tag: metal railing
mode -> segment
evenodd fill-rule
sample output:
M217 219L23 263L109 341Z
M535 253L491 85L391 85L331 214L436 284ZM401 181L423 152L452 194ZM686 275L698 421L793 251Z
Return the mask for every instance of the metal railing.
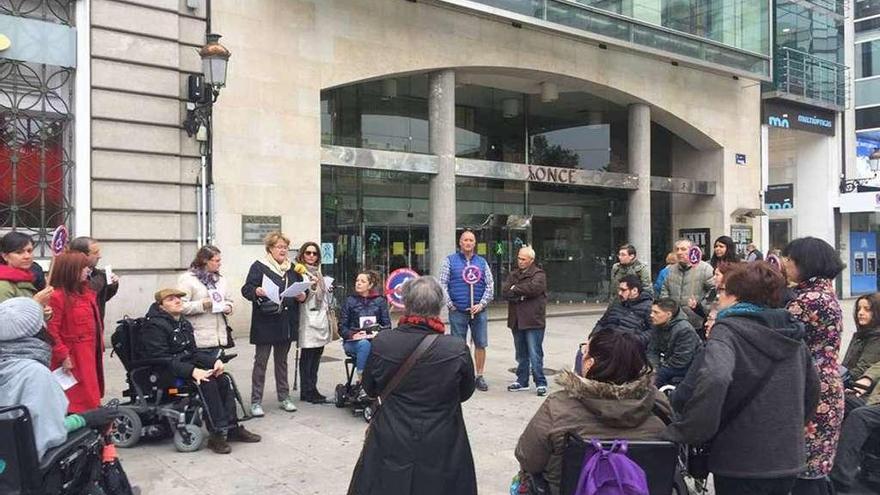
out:
M786 47L781 47L777 49L774 61L774 90L809 101L821 103L843 109L846 105L847 99L846 76L847 70L846 66L820 58L805 52Z

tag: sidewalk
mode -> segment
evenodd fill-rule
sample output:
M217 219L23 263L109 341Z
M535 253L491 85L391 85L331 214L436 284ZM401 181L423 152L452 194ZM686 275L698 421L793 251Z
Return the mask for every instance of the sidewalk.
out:
M313 405L297 401L299 412L287 413L279 410L273 393L274 379L270 365L265 403L266 417L249 421L246 427L263 436L263 442L256 444L234 444L231 455L217 455L206 449L190 454L178 453L169 440L119 450L123 465L133 483L140 486L144 495L176 495L206 493L221 495L264 493L283 494L344 494L362 445L366 424L360 416L354 417L348 409L338 409L331 405ZM480 494L506 494L511 479L518 469L513 450L520 434L543 400L532 393L508 393L506 387L514 377L507 370L515 365L512 339L503 321L491 321L486 376L491 389L487 392L476 392L463 408L476 466ZM545 342L545 367L555 369L572 365L573 350L596 321L597 316L569 316L549 319ZM343 353L339 342L327 345L319 375L319 387L323 394L330 396L336 384L344 381ZM240 336L236 350L240 355L227 366L238 381L245 402L249 399L250 372L252 368L253 348ZM107 400L121 396L125 375L119 362L107 353L106 366ZM506 317L505 307L490 309L493 319ZM293 354L290 358L291 378L293 374ZM584 312L590 308L576 308Z

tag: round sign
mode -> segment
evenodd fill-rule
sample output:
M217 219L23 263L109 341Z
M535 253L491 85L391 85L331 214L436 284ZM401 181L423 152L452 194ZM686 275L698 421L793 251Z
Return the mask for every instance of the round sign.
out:
M691 265L696 265L701 262L703 257L703 253L699 246L694 245L688 250L687 254L688 260Z
M766 262L773 268L778 271L782 272L782 264L781 260L778 255L773 254L769 254L766 258Z
M53 234L51 242L51 248L54 255L58 255L63 252L67 244L69 235L66 226L62 225L56 228Z
M385 294L389 304L397 308L404 308L402 290L406 282L412 279L419 277L419 274L413 270L408 268L400 268L390 273L387 278L385 286Z
M482 272L478 266L474 265L467 265L462 271L462 278L464 282L470 285L474 285L478 283L482 278Z

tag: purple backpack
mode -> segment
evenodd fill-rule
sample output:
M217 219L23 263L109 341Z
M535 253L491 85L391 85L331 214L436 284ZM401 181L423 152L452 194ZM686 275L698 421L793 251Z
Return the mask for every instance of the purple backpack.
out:
M615 440L611 448L606 451L598 440L592 439L590 443L592 448L587 447L576 490L573 495L649 495L646 477L644 470L626 455L628 448L627 442L623 440Z

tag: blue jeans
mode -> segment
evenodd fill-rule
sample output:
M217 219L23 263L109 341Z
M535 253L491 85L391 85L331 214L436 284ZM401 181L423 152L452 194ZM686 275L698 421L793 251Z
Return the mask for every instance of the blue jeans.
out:
M482 349L488 347L488 335L487 328L488 324L487 311L484 310L478 313L471 319L469 313L456 310L451 310L449 313L449 321L451 330L451 334L466 340L467 336L468 328L470 328L471 336L475 346Z
M543 370L543 350L542 346L545 330L543 327L538 329L534 329L512 330L515 348L515 355L517 363L517 367L516 374L518 383L523 386L528 386L529 380L529 369L531 368L533 378L536 386L546 386L547 382Z
M362 373L367 362L367 360L371 350L371 342L367 339L360 340L349 340L343 342L343 347L346 354L355 357L356 368L358 373Z

